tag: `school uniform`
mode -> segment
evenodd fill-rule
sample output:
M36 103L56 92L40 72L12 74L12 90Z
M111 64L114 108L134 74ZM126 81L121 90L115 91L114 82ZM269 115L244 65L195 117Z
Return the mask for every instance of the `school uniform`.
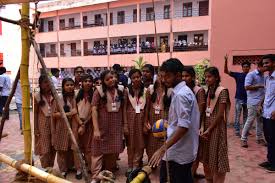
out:
M61 172L67 172L70 167L71 169L71 164L70 159L73 154L74 164L74 165L76 169L80 169L80 162L77 156L76 149L72 142L66 125L63 119L61 118L55 119L57 118L53 118L52 124L52 132L53 136L52 140L54 147L57 152L57 161L59 168ZM76 142L79 142L78 137L78 135L79 121L77 120L78 114L76 114L68 118L71 128L76 140ZM69 107L70 107L70 111L77 108L75 98L73 97L72 99L68 98L66 102ZM54 112L59 112L58 108L57 107L57 102L55 102L53 108L54 108ZM62 96L60 96L60 101L62 106L64 106L64 101Z
M129 134L126 138L127 149L128 159L128 167L130 168L135 167L139 167L142 159L145 146L144 140L143 129L145 117L146 94L146 89L144 89L144 91L143 96L139 97L134 96L134 97L130 94L128 89L125 91L127 91L125 99L127 100L127 120L128 124Z
M122 132L123 126L123 104L120 100L118 94L118 90L123 92L125 88L116 89L113 96L109 91L106 91L107 100L106 104L101 98L105 95L103 92L102 86L97 86L93 96L92 102L92 106L96 106L98 114L98 127L101 135L100 140L92 139L92 176L94 180L100 172L104 166L107 170L112 171L116 164L117 155L123 151L123 130Z
M34 152L35 154L40 156L40 160L42 168L53 167L54 165L55 158L56 152L54 148L51 140L52 136L51 130L52 118L52 111L51 109L53 105L54 99L52 95L48 101L45 96L41 95L40 93L36 93L34 99ZM40 106L39 103L42 100L46 103L42 106Z

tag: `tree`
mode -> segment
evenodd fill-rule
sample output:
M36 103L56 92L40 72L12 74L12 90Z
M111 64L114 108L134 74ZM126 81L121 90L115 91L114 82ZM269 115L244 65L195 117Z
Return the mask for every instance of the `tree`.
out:
M143 68L146 63L147 65L147 61L144 61L142 56L141 55L138 59L134 60L131 61L135 62L134 68L141 70L143 69L141 68Z
M204 85L205 85L205 80L204 73L206 69L210 66L210 60L206 58L202 60L197 64L196 64L194 68L197 76L197 78L199 82L199 84Z

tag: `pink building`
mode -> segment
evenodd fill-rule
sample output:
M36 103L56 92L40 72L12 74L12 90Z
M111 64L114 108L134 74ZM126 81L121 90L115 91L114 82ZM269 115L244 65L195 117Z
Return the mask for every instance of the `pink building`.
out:
M236 71L240 71L240 63L244 61L256 62L263 55L269 53L275 53L275 26L274 22L275 18L274 12L275 0L258 1L244 0L232 0L228 1L216 0L155 0L154 7L151 0L107 0L99 2L88 0L83 3L71 0L41 4L40 7L42 20L40 30L35 39L40 43L40 49L48 67L57 67L69 70L78 65L95 69L112 66L115 62L127 67L133 66L133 60L141 56L148 62L157 66L158 60L154 48L157 43L159 48L159 59L160 63L171 57L177 57L186 65L194 65L204 59L210 59L211 65L216 66L220 69L222 76L222 84L230 89L231 98L234 102L235 80L223 74L224 55L229 53L229 68ZM154 14L155 9L156 31L153 19ZM155 39L155 31L157 35Z
M158 45L159 51L159 59L160 63L171 57L178 57L187 65L194 65L201 60L210 58L210 50L209 43L210 31L209 0L171 0L161 1L155 0L154 6L151 0L130 0L108 1L104 3L94 4L96 1L81 3L70 0L71 1L55 2L51 2L39 5L39 10L42 11L40 28L36 38L37 42L40 43L40 50L45 59L47 67L72 68L78 65L89 68L95 69L111 66L115 63L119 63L126 67L130 67L134 65L133 60L141 56L148 62L156 66L158 65L158 61L156 51L156 45ZM154 8L155 10L155 24L154 23ZM155 34L155 25L157 34Z

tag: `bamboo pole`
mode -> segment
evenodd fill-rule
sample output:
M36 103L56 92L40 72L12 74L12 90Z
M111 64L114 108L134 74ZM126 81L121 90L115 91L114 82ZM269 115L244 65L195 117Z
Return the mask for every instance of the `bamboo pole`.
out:
M14 20L3 17L0 16L0 20L6 22L13 24L20 25L20 20ZM33 26L35 24L31 24L30 22L29 26Z
M7 117L7 114L9 110L9 106L16 89L20 74L20 72L18 71L15 79L13 84L11 92L4 107L3 113L1 121L0 130L0 143L1 141L4 125Z
M151 167L147 166L145 166L141 169L143 170L138 173L138 175L129 183L142 183L145 179L147 175L148 177L150 173L151 175L152 170Z
M29 50L30 46L29 37L29 27L27 26L21 26L21 30L22 50L22 56L20 68L20 76L22 92L22 117L24 140L24 158L26 163L31 164L32 138L31 134L30 113L30 93L29 76L28 78L29 72L28 73L29 63ZM25 23L29 23L29 3L23 3L22 6L21 17L21 21Z
M78 157L80 161L83 173L85 180L86 183L88 183L90 182L90 178L88 175L88 174L84 160L79 148L78 143L77 143L70 126L70 124L68 120L62 105L61 104L61 103L56 90L53 85L51 81L50 83L51 91L53 94L55 100L59 102L56 103L58 104L57 106L61 114L61 116L64 121L69 132L69 134L73 144L75 145L77 152ZM42 56L41 55L37 44L35 40L33 39L31 39L31 43L33 46L36 53L38 57L38 59L42 67L42 70L46 73L47 73L46 68L46 66ZM50 81L52 80L49 78L49 74L47 74L49 82Z
M157 60L158 68L160 66L159 57L158 41L157 36L156 20L155 5L155 4L154 0L152 0L152 3L154 15L153 22L154 22L154 26L155 40L155 47L157 55Z
M17 160L13 159L12 158L1 153L0 154L0 162L2 162L12 167L18 169L16 170L22 171L33 176L42 181L49 183L71 183L71 182L55 176L46 172L43 171L35 167L28 164L22 163L24 164L20 164Z

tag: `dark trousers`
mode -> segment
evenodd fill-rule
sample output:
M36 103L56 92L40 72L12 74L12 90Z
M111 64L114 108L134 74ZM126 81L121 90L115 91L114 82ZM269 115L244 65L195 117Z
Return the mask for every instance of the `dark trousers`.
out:
M263 127L265 138L267 142L267 161L271 163L273 168L275 168L275 120L263 118Z
M182 165L172 161L169 161L168 164L169 168L169 172L171 183L193 183L193 179L191 171L192 163ZM167 176L166 161L161 160L160 175L160 183L166 183L167 181Z
M8 96L1 96L0 99L0 114L2 117L3 109L4 107L8 98ZM7 115L7 118L9 118L9 112Z

